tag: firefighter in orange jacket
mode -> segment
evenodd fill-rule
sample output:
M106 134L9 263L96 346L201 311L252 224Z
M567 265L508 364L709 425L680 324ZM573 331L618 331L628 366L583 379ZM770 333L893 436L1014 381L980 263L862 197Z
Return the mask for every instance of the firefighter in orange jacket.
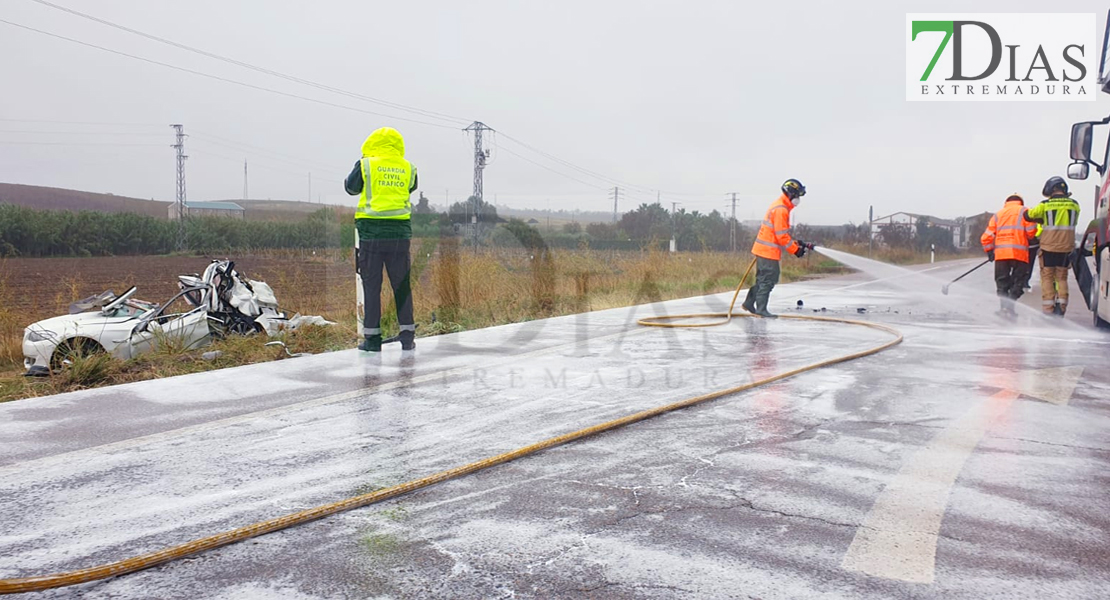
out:
M781 186L782 194L770 207L765 216L752 249L757 268L755 284L750 288L742 307L749 312L767 318L776 317L767 308L771 291L778 281L780 274L780 260L784 250L800 258L809 250L813 250L813 244L793 239L790 234L790 213L800 202L807 190L798 179L789 179Z
M1003 209L993 216L981 237L981 244L989 259L995 263L995 280L1002 313L1016 315L1015 304L1024 292L1024 285L1030 266L1029 244L1036 234L1037 224L1024 218L1024 205L1022 197L1015 193L1007 198Z

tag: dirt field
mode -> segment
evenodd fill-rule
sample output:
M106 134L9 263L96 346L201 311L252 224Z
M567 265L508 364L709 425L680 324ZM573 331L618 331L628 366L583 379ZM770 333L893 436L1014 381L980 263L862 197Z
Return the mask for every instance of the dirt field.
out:
M131 212L166 219L170 202L148 200L108 194L56 188L4 183L0 183L0 202L18 205L41 210L91 210L103 212Z
M137 298L158 302L166 300L177 291L176 276L182 274L199 274L211 262L210 258L182 256L137 256L133 257L48 258L9 259L0 262L0 280L8 309L27 315L29 323L42 318L64 313L71 301L110 289L119 294L132 285L138 286ZM244 276L269 282L282 300L281 290L291 285L308 285L319 288L341 281L354 283L354 269L349 263L322 257L316 259L310 253L296 259L254 256L236 258L236 267Z
M73 211L88 210L111 213L128 212L141 214L166 220L171 202L167 201L126 197L109 194L57 188L6 183L0 183L0 203L12 204L40 210L62 210ZM339 207L299 201L247 200L232 199L245 209L245 219L255 221L299 221L326 206L353 216L354 210L350 207Z
M136 256L132 257L45 258L3 259L0 263L0 369L20 368L22 363L21 341L23 328L38 320L67 313L70 302L108 290L120 294L133 284L138 287L136 298L156 302L164 302L177 292L176 275L201 273L212 259L205 257L181 256ZM314 255L310 252L286 252L282 255L235 257L237 270L248 277L265 281L273 287L283 309L304 314L322 314L334 319L353 314L354 267L338 253Z

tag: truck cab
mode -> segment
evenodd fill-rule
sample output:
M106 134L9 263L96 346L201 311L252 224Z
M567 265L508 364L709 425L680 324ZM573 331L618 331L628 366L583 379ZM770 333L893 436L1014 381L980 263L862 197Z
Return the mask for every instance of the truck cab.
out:
M1110 115L1098 121L1087 121L1073 124L1071 132L1070 155L1073 162L1068 166L1067 175L1070 180L1087 180L1092 166L1098 174L1098 182L1094 191L1094 217L1082 232L1081 240L1073 258L1073 271L1085 301L1092 314L1094 325L1100 328L1110 328L1110 219L1107 212L1110 207L1110 184L1108 180L1108 163L1110 159ZM1110 65L1107 57L1110 52L1110 18L1104 32L1103 55L1100 63L1098 83L1102 92L1110 94ZM1092 158L1092 147L1096 135L1102 141L1101 161Z

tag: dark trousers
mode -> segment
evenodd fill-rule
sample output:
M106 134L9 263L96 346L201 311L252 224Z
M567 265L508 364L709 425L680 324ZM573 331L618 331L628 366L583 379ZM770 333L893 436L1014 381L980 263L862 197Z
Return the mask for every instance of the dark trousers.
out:
M1030 287L1030 280L1035 268L1037 255L1039 252L1039 246L1035 245L1031 245L1029 248L1029 255L1030 259L1023 283L1023 287L1026 288Z
M1028 275L1028 263L1014 259L1001 259L995 261L995 278L997 294L1000 298L1003 307L1012 307L1012 302L1020 298L1024 292L1024 283Z
M780 265L779 261L756 256L756 278L755 283L749 290L744 304L753 306L757 311L766 309L768 304L771 291L778 281L780 276Z
M359 241L359 270L362 280L365 304L363 336L380 335L381 305L381 289L383 281L383 267L387 274L392 288L397 311L397 317L401 331L415 331L413 303L410 282L411 260L409 239L370 239Z

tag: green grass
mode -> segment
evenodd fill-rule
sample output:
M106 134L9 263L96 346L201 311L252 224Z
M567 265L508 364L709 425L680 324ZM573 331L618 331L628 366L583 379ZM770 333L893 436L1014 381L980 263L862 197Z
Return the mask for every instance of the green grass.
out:
M400 522L409 518L409 514L407 510L404 506L399 505L394 507L377 512L379 515L393 522Z
M361 543L364 549L372 556L379 558L389 557L394 555L400 550L401 544L400 540L395 536L391 534L381 533L371 533L362 536Z

